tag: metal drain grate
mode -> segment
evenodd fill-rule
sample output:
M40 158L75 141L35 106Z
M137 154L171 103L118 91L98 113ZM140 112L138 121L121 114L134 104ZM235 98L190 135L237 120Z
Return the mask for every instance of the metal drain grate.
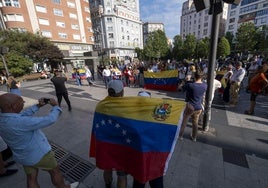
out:
M95 165L67 151L54 143L50 142L51 145L54 152L62 173L66 180L70 181L68 182L73 182L77 181L81 182L82 181L95 169Z
M223 160L224 162L228 162L242 167L249 168L247 160L245 154L240 152L228 149L226 149L222 148Z

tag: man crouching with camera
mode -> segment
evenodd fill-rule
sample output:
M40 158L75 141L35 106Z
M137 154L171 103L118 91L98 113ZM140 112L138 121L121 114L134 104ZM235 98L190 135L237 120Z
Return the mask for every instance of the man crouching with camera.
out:
M62 111L57 102L53 98L47 99L43 98L39 99L37 104L30 107L23 111L24 103L23 98L15 94L7 93L0 96L0 107L1 111L0 116L0 135L13 152L13 157L15 161L23 165L27 178L27 188L35 188L40 187L37 178L39 168L49 172L53 184L58 188L74 188L78 186L78 181L69 185L65 185L63 177L61 173L50 144L49 143L45 135L41 130L41 128L47 127L55 123ZM33 116L39 109L41 107L47 104L51 104L52 108L49 114L45 116Z

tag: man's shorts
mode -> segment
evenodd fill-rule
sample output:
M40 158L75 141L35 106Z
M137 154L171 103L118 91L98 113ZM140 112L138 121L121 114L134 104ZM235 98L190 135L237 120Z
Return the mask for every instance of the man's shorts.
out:
M36 171L36 170L40 168L41 169L47 171L51 170L57 167L57 165L58 165L53 151L49 151L48 153L44 155L42 159L36 164L32 166L23 166L24 168L25 173L27 174L31 174Z
M116 171L117 175L120 176L126 176L128 174L126 172L120 171Z

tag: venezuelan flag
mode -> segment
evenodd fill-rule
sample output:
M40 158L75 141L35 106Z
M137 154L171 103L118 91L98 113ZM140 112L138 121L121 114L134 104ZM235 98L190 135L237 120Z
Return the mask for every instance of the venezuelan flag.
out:
M176 91L177 89L178 75L178 71L176 70L168 70L170 71L152 72L144 71L144 88L149 89L155 89L171 91Z
M96 158L96 164L99 169L110 169L127 172L140 182L145 182L164 175L167 169L169 160L173 152L180 128L182 118L182 114L185 104L184 102L175 100L140 97L108 97L98 103L95 111L92 130L89 156Z

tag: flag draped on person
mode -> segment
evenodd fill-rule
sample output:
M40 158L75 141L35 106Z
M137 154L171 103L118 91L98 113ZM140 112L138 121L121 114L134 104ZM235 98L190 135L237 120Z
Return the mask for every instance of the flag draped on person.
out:
M144 97L107 97L99 102L96 108L94 116L89 156L96 158L96 166L101 169L123 171L131 175L140 182L145 182L164 175L167 169L169 161L173 152L180 128L185 103L181 101L169 99L150 98Z
M144 74L144 88L147 89L156 89L170 91L175 91L177 90L178 76L178 71L176 70L167 70L169 71L151 72L145 71Z

